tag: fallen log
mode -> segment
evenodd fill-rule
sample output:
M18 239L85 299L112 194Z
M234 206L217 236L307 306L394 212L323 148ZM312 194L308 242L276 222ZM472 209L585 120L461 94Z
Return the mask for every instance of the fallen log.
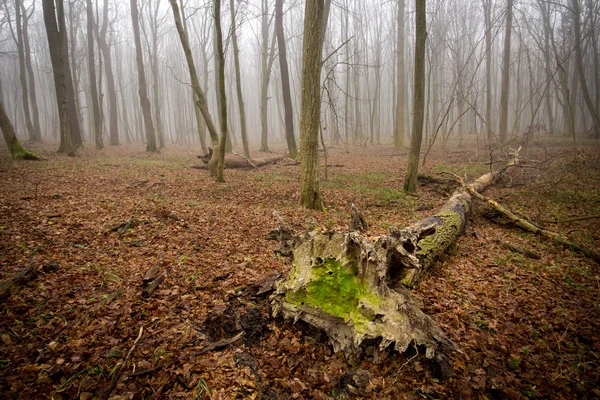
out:
M356 354L365 340L380 340L378 349L383 350L390 346L403 353L411 343L426 347L425 356L437 361L444 370L445 353L454 347L441 330L421 309L408 290L416 285L437 260L463 233L471 207L471 195L467 188L455 192L437 213L405 228L371 240L357 232L324 232L316 230L295 238L283 225L272 231L268 237L279 241L278 253L291 253L293 264L290 273L275 284L275 291L271 298L273 313L295 321L300 319L326 332L335 351L341 350L349 354ZM491 185L501 172L497 171L483 175L467 187L477 193Z
M249 159L238 154L234 153L235 157L226 156L225 161L224 168L231 169L255 169L270 164L274 164L287 159L287 156L282 156L263 158L257 158ZM212 154L212 149L209 149L209 153L203 156L197 156L202 160L205 165L196 168L202 169L206 168Z

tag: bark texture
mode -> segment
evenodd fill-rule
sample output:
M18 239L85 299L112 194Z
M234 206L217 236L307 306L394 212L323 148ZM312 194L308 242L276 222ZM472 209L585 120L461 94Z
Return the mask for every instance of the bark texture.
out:
M500 144L503 145L506 143L508 119L508 104L510 84L510 56L512 24L513 10L512 12L513 0L508 0L507 9L505 33L504 51L503 58L503 64L501 89L500 108L499 127L498 131Z
M321 31L324 27L322 22L324 7L323 0L308 0L306 4L304 24L304 32L302 66L302 84L300 121L301 155L300 200L301 205L310 209L323 210L323 205L320 191L319 178L319 166L318 141L320 122L320 111L321 107L320 84L321 58L322 50Z
M100 115L100 111L96 75L95 60L94 41L93 32L94 18L92 4L91 0L86 0L87 28L88 60L88 67L91 95L92 100L93 120L95 144L96 149L102 149L104 146L102 134L102 120Z
M3 106L2 102L0 102L0 129L2 133L12 158L15 159L40 160L39 156L25 149L20 143L17 138L15 134L14 127L11 122Z
M427 33L426 30L426 0L416 0L416 33L415 56L414 81L413 123L412 135L410 142L410 150L407 170L404 182L404 191L410 193L417 193L417 179L425 111L425 50Z

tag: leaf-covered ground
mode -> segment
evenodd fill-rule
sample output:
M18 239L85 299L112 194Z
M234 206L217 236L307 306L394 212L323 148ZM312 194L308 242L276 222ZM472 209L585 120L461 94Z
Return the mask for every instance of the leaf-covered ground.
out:
M598 265L546 239L488 220L489 210L477 202L468 231L429 277L414 292L426 312L438 322L458 348L450 357L453 371L447 380L438 380L421 354L392 355L377 364L369 356L352 358L333 353L323 336L306 326L268 318L268 299L255 293L270 275L288 270L286 260L276 257L266 235L282 218L300 232L309 228L344 230L352 202L358 205L371 225L368 235L379 235L423 218L441 206L454 188L453 184L426 183L420 187L420 197L404 196L400 190L407 155L384 145L373 149L330 150L328 180L321 185L327 212L315 212L299 209L299 166L282 164L244 171L226 170L226 184L215 184L205 171L190 168L199 163L191 149L169 149L157 155L144 153L142 148L110 148L102 151L84 150L77 159L54 154L49 147L38 149L47 160L40 162L15 162L0 153L0 281L33 264L43 268L41 274L0 303L0 398L102 399L117 375L112 398L163 398L337 398L344 396L378 399L457 398L544 398L563 399L600 398L600 275ZM545 221L600 214L600 158L598 146L570 150L560 144L548 144L528 156L538 167L514 169L486 194L514 211L593 249L600 249L600 220L594 218L556 224ZM470 180L489 170L486 154L461 150L429 155L427 174L446 171ZM343 374L359 369L370 372L368 384L353 394L340 389ZM142 298L142 277L156 263L166 278L149 298ZM256 333L217 350L203 352L211 344L231 337L241 330L240 323ZM509 250L507 243L539 254L538 261Z

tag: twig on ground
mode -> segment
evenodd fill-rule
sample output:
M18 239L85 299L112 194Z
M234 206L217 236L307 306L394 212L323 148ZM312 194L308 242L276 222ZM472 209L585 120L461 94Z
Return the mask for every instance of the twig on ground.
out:
M140 339L143 333L143 326L141 326L138 335L129 351L128 352L123 362L119 366L112 379L111 385L105 394L103 399L107 400L112 392L115 388L121 375L121 373L124 367L128 362L130 358L132 353Z

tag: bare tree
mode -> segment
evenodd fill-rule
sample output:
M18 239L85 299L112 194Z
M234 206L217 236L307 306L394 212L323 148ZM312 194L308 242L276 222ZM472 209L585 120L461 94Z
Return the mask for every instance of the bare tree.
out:
M416 20L415 33L416 31L415 48L414 75L414 81L413 124L408 165L404 181L404 191L408 193L417 193L417 183L418 169L422 137L424 118L425 94L425 62L426 40L427 35L426 28L426 0L415 0L416 6L415 16Z
M237 35L237 28L236 15L234 3L234 0L230 0L230 9L232 25L231 26L231 33L233 48L234 62L236 78L236 87L240 117L240 125L243 148L245 157L249 158L250 156L247 134L246 115L242 91L240 67L239 54Z
M395 143L396 147L404 147L405 125L405 79L404 57L405 25L404 19L405 11L405 0L398 0L397 21L397 53L396 57L397 61L397 90L396 94L397 98L397 102L395 136Z
M87 26L88 61L88 69L92 102L94 130L95 145L96 149L102 149L104 146L102 134L102 124L103 122L100 113L96 75L93 24L94 26L94 18L91 0L86 0Z
M146 152L157 152L156 139L153 121L151 114L150 103L148 99L146 80L141 44L138 10L137 5L137 0L130 0L132 23L134 36L136 55L136 59L138 74L138 90L146 134Z
M572 10L574 14L575 46L575 60L578 76L579 74L579 83L581 87L584 100L590 114L594 123L594 133L593 137L596 139L600 139L600 110L596 109L596 108L590 94L585 76L585 73L583 63L583 53L582 46L583 48L581 29L581 13L579 0L572 0ZM600 90L597 86L595 91L600 91Z
M217 55L216 56L218 63L218 84L220 108L220 122L221 134L219 140L218 154L217 179L218 182L224 182L224 159L226 144L228 133L227 108L227 104L225 86L225 61L223 47L223 41L221 23L221 0L214 0L215 35Z
M109 129L110 145L115 146L119 145L119 132L118 119L117 96L115 81L113 71L113 66L111 50L111 45L108 39L108 28L115 21L110 21L108 16L109 6L108 0L104 0L103 7L103 17L101 29L98 29L97 23L95 26L99 49L101 50L104 63L104 68L106 76L106 81L108 93L109 111Z
M169 0L174 16L176 26L184 52L188 66L192 87L198 100L195 104L200 111L208 128L212 143L213 148L217 149L219 145L219 137L209 110L205 93L200 86L188 37L184 29L178 6L176 0ZM209 171L213 177L217 177L217 171L219 162L220 152L214 150L211 159L208 165Z
M276 0L275 7L275 25L279 54L280 71L282 87L285 118L286 139L288 145L289 157L295 159L298 155L296 143L294 135L293 120L293 113L291 96L289 72L288 65L283 24L283 0Z
M68 47L64 11L63 0L56 0L56 8L54 0L43 0L44 18L51 59L54 78L60 124L60 142L58 152L62 152L66 153L70 156L75 156L75 150L73 142L73 136L79 134L79 125L76 116L68 53Z
M508 107L510 83L510 60L511 40L513 11L513 0L508 0L507 4L505 30L503 61L500 107L499 128L498 132L500 144L503 145L506 143L508 119Z

